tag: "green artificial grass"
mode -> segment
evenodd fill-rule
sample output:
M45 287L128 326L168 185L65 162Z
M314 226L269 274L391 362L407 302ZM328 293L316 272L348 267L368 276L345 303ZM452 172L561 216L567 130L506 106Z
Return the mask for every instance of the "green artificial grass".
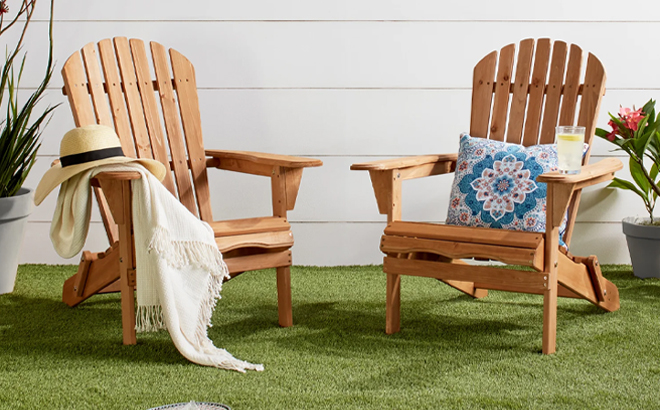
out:
M297 267L292 268L294 328L277 327L275 274L271 271L247 273L225 284L209 333L217 346L225 348L238 358L265 365L265 371L244 374L195 365L181 357L166 333L138 334L138 345L122 346L119 294L98 295L73 309L60 301L63 280L76 272L76 266L21 265L14 293L0 296L0 409L145 409L174 402L203 401L223 403L234 409L651 409L660 407L660 281L635 279L629 266L603 266L605 275L620 288L621 310L607 314L585 301L564 298L559 301L557 354L541 356L542 296L491 291L487 298L476 301L432 279L404 277L402 281L402 331L394 335L385 335L385 277L379 266Z

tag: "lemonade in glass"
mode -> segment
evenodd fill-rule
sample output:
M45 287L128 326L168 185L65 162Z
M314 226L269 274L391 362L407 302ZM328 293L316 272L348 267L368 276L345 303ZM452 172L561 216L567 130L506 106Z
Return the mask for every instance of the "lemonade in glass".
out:
M556 138L558 158L558 164L559 172L565 174L578 174L581 169L583 154L585 127L579 126L558 126L556 129Z

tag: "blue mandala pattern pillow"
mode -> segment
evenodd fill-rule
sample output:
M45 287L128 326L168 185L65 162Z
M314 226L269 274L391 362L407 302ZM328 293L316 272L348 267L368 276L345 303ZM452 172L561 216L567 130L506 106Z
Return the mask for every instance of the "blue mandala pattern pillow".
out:
M557 152L555 144L535 145L531 147L480 138L473 138L466 134L462 134L446 223L455 225L497 228L521 231L545 232L547 184L536 182L536 178L543 173L558 170ZM565 217L560 228L560 244L565 245L561 239L565 228Z

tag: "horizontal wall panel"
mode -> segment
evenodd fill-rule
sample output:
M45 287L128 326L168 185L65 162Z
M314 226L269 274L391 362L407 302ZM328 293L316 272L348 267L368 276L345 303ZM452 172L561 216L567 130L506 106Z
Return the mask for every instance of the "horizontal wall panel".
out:
M295 241L293 249L293 263L297 265L313 265L324 266L381 264L383 256L379 249L380 238L386 223L294 223L292 225ZM620 223L577 223L570 251L576 255L597 255L601 263L630 263L627 247ZM57 255L49 239L49 224L29 222L19 263L78 264L80 256L69 259L64 259ZM101 223L92 223L84 250L100 251L107 249L107 242Z
M470 88L472 68L480 58L495 49L524 38L550 37L574 42L599 57L607 68L610 88L660 88L660 79L655 69L660 61L660 54L648 52L646 43L642 41L625 41L626 55L644 56L644 64L636 64L632 76L630 64L612 48L626 38L655 38L659 25L655 23L630 24L601 22L583 23L539 22L434 22L424 23L340 22L303 24L292 22L271 23L255 22L85 22L59 22L55 24L55 59L61 65L72 52L82 47L85 43L115 36L126 36L158 41L183 53L196 65L198 82L201 87L237 87L408 88ZM25 74L24 86L35 86L42 74L47 52L46 23L35 22L24 46L30 57ZM61 79L56 78L53 85L61 85Z
M459 90L373 89L369 90L341 89L324 90L314 89L212 89L202 89L199 93L204 140L207 148L244 150L296 155L369 156L373 155L388 156L431 154L457 151L460 132L469 131L471 90ZM65 132L74 127L69 105L65 97L55 88L45 95L40 107L62 103L55 111L50 123L43 134L40 155L58 156L60 139ZM639 107L655 95L654 91L609 90L603 99L598 125L607 130L608 111L617 114L619 105ZM612 152L613 145L597 138L591 155L619 156L622 152Z
M625 236L622 232L621 221L609 223L577 223L572 238L570 250L572 254L581 256L596 255L601 264L631 264Z
M557 0L552 2L552 6L544 2L531 2L523 0L502 0L495 2L445 2L422 0L363 0L359 1L341 0L326 2L303 0L280 0L202 1L198 0L186 2L184 7L174 0L160 1L144 1L121 0L113 2L110 8L107 3L82 0L68 0L64 2L56 2L55 18L59 20L235 20L427 20L517 20L622 21L652 21L660 12L660 8L656 2L643 3L644 12L640 13L637 7L622 7L620 2L613 0L604 0L597 3L586 1ZM35 18L48 19L48 9L45 2L38 7Z
M53 246L49 235L50 223L34 222L28 222L24 241L21 250L20 263L36 263L59 264L79 264L82 252L69 259L62 258L58 255ZM83 250L88 250L94 252L105 251L108 247L108 241L102 223L98 222L94 222L90 224L89 232Z

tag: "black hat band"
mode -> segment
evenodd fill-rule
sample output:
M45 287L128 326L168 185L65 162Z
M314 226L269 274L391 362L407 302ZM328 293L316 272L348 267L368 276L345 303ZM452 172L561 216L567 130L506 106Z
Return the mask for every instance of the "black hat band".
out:
M78 154L68 155L60 158L60 163L63 168L68 166L80 164L112 157L123 157L125 156L121 147L112 147L92 151L84 152Z

